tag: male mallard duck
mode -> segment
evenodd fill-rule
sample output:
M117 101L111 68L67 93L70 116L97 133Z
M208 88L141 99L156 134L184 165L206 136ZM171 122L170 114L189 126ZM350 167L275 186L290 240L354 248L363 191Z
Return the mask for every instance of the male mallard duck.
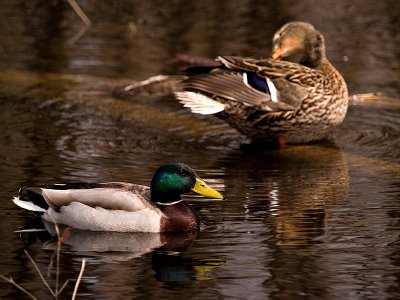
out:
M189 166L179 163L163 164L154 174L150 187L135 184L118 182L100 183L83 183L61 184L38 187L24 187L20 189L19 196L14 198L14 203L22 208L43 213L42 218L50 222L54 222L85 230L100 231L141 232L154 232L191 231L199 229L199 218L192 209L181 200L180 195L192 191L210 198L222 199L223 197L220 193L209 187Z
M205 114L215 114L227 121L230 125L254 140L269 142L304 143L324 139L333 128L342 122L346 114L348 103L348 95L345 81L339 73L326 58L324 38L312 25L304 22L292 22L286 24L276 32L273 38L273 47L272 58L260 59L232 56L220 56L216 60L223 64L204 74L189 75L182 83L183 91L174 93L177 98L194 113ZM291 61L281 61L283 59Z

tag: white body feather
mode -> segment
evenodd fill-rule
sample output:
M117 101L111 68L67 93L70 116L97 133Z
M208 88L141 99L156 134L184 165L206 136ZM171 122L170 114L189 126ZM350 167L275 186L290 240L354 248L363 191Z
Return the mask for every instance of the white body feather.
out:
M76 228L84 230L101 231L135 232L160 232L160 219L162 214L155 209L145 208L135 211L113 210L105 209L101 207L96 207L94 208L78 202L73 202L68 205L61 207L59 212L55 211L51 208L47 210L42 218L50 222L64 224Z

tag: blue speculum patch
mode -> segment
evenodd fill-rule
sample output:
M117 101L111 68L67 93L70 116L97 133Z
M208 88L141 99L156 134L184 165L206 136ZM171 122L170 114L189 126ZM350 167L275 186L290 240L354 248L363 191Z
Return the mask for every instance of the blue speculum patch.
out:
M257 73L251 72L246 72L247 78L247 83L252 87L257 90L265 93L270 94L270 92L267 83L265 79L257 75Z

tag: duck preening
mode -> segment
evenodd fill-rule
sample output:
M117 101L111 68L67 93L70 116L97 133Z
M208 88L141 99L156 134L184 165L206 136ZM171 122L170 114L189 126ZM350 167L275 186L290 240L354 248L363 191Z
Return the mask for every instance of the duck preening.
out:
M220 56L216 59L221 65L216 66L193 68L181 83L180 90L174 94L184 106L189 108L194 113L207 115L214 114L223 119L233 127L253 140L267 142L304 143L326 139L335 127L343 121L347 112L348 100L347 86L343 78L326 57L325 43L323 35L310 24L305 22L291 22L286 24L277 31L273 38L272 57L259 59L246 57L230 56Z
M199 229L200 222L196 213L181 199L181 195L192 191L209 198L224 199L221 194L207 185L189 166L181 163L169 163L161 166L155 173L152 179L150 187L136 184L119 182L95 183L80 183L62 184L34 187L22 187L19 192L19 196L14 198L14 203L22 208L40 213L43 219L50 222L63 224L78 229L97 231L142 232L169 232L194 231Z
M283 141L287 143L305 143L325 139L332 129L342 122L347 112L348 96L346 84L343 78L326 57L325 44L323 35L310 24L303 22L292 22L285 25L276 32L273 38L273 48L271 58L260 59L232 56L221 56L216 59L223 65L203 74L189 75L182 83L183 90L175 93L176 97L194 113L207 114L215 114L227 121L230 125L254 140L268 142Z

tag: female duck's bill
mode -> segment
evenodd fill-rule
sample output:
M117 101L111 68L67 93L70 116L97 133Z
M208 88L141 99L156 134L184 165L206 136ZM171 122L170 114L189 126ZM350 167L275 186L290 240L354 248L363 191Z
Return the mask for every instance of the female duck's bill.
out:
M223 199L221 194L207 185L190 167L180 163L162 165L154 175L150 187L135 184L119 182L62 184L34 187L24 187L20 189L19 196L13 200L15 204L23 208L41 213L44 220L52 222L62 224L79 229L97 231L142 232L168 232L191 231L199 229L200 221L195 212L185 203L181 199L181 194L193 191L208 198Z

